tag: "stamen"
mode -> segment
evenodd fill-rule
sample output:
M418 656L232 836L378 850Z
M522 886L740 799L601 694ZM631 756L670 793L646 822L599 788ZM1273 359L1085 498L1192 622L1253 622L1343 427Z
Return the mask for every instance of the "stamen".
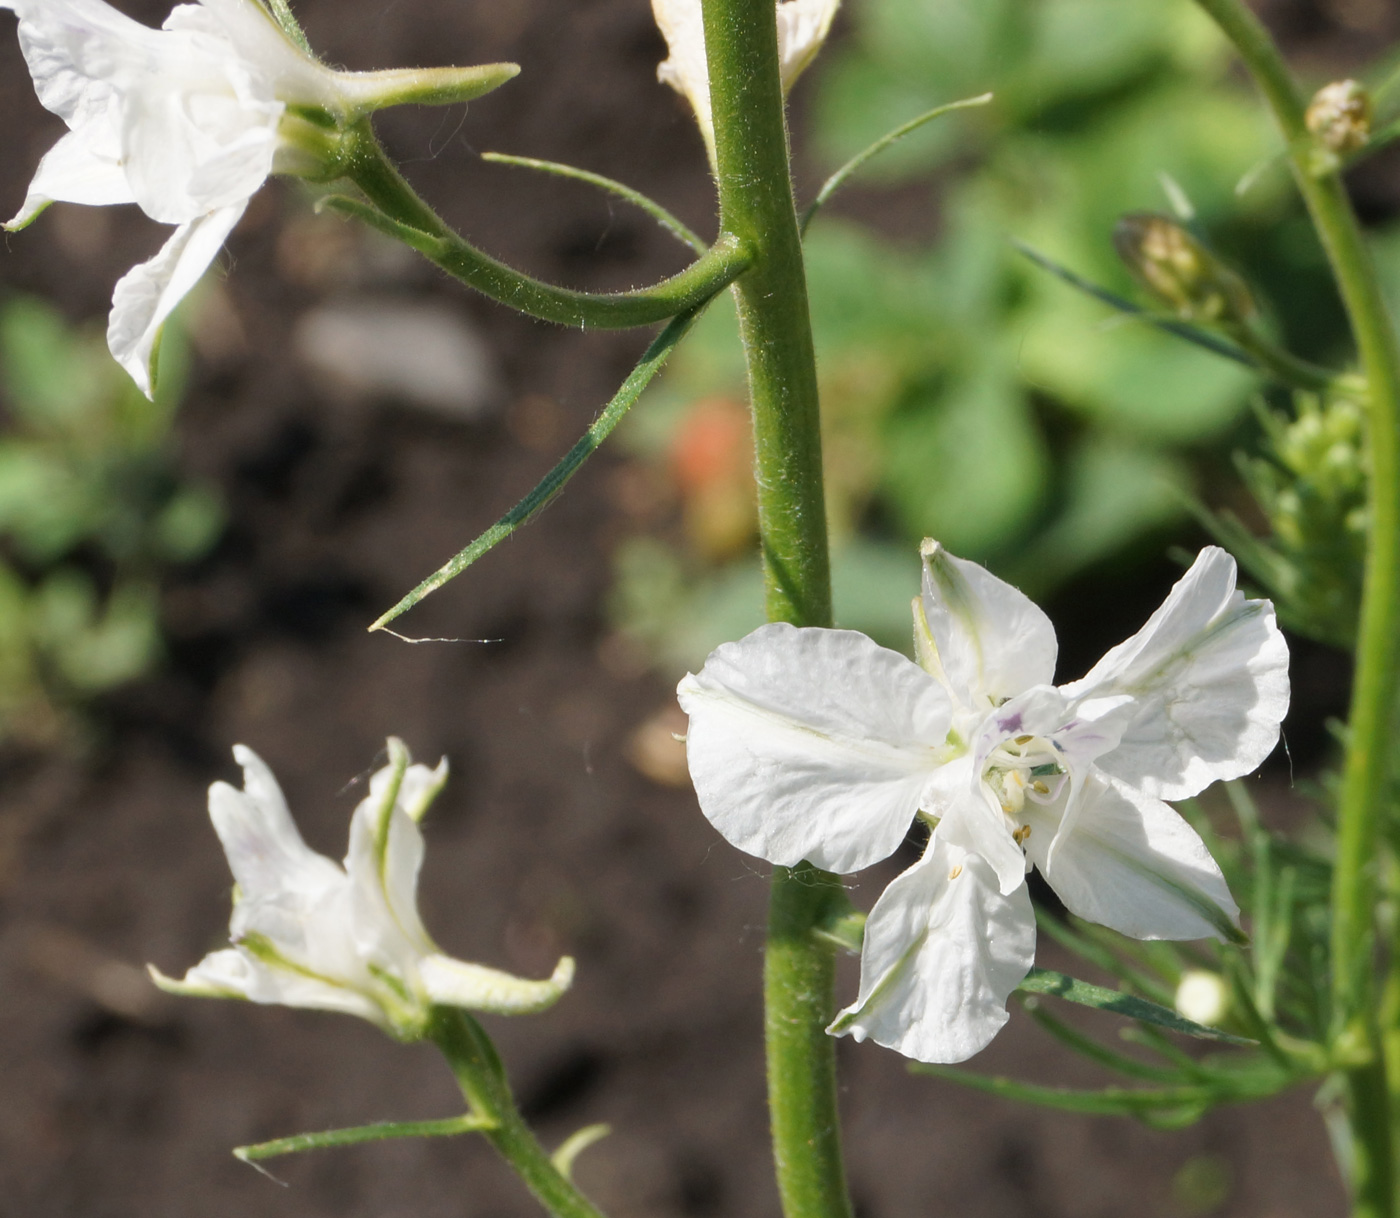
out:
M1032 831L1030 825L1022 825L1019 829L1013 832L1012 836L1017 845L1024 845L1025 841L1030 837Z
M949 872L949 880L957 879L963 872L963 864L958 864Z
M1015 738L1015 744L1023 746L1033 741L1034 737L1030 735L1022 735Z
M1035 792L1041 795L1048 795L1050 790L1049 786L1041 780L1037 780L1031 784L1031 789Z

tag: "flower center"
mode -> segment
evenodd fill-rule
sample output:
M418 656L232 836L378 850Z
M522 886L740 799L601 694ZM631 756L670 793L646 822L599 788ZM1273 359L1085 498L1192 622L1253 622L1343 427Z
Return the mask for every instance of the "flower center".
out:
M1012 836L1020 846L1030 835L1030 825L1020 824L1020 815L1028 799L1037 804L1049 804L1059 796L1067 775L1058 751L1050 741L1041 737L1023 735L1006 740L989 756L983 772L983 780L1006 816L1018 825Z

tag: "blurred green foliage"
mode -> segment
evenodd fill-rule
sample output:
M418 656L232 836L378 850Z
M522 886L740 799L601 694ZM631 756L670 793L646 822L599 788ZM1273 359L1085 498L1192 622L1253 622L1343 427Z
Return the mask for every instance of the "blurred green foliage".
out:
M207 487L180 481L171 463L171 427L184 379L184 349L178 333L166 334L161 386L154 401L147 400L111 358L100 331L71 327L50 304L17 296L0 307L0 380L7 416L0 437L0 738L38 744L71 743L82 737L82 707L92 698L150 670L160 656L156 582L163 568L206 554L224 527L219 498Z
M1133 0L984 0L866 0L849 5L852 34L821 63L810 143L822 163L835 166L917 113L961 96L993 90L993 104L935 121L869 163L862 209L876 213L892 188L926 194L931 236L882 236L828 210L816 219L805 242L822 386L838 624L861 629L893 647L908 647L908 599L915 591L914 545L927 534L1044 598L1080 573L1180 524L1200 487L1198 456L1227 448L1249 420L1249 402L1262 383L1252 371L1111 311L1032 264L1012 247L1014 238L1118 293L1143 299L1112 249L1113 228L1124 214L1173 206L1228 260L1248 270L1262 310L1261 328L1315 358L1334 356L1344 333L1320 252L1292 194L1266 115L1230 70L1229 52L1209 22L1190 5L1142 5ZM671 521L621 551L614 619L670 668L698 664L711 646L763 620L751 531L725 550ZM716 303L629 425L632 448L658 465L675 460L689 409L717 395L742 400L742 361L731 308Z

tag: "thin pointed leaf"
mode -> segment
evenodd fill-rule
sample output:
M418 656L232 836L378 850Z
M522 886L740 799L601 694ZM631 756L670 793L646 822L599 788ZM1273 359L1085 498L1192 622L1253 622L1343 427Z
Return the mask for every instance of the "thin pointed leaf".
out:
M423 581L368 627L370 631L379 630L448 582L513 533L551 502L584 463L610 435L655 375L701 311L697 309L673 318L650 345L617 394L565 456L525 498L435 573Z
M1073 1003L1119 1015L1200 1039L1241 1046L1253 1046L1256 1042L1187 1020L1171 1009L1148 1000L1081 981L1061 973L1033 968L1018 988L1020 992L1051 995Z
M1203 348L1217 355L1260 372L1267 371L1259 361L1236 345L1185 322L1153 313L1119 295L1084 278L1031 247L1013 239L1012 245L1025 257L1071 286L1126 315L1138 318L1159 329Z
M709 246L691 229L660 204L635 189L608 177L562 163L492 152L482 153L482 159L492 163L532 169L552 175L581 181L615 195L648 213L665 229L695 252L703 255Z
M981 1075L960 1068L915 1062L909 1067L912 1072L944 1079L1007 1099L1089 1115L1136 1116L1155 1110L1208 1107L1219 1098L1210 1088L1194 1086L1137 1089L1113 1087L1096 1090L1061 1088L1026 1083L1004 1077Z
M271 1158L310 1150L342 1147L389 1139L446 1136L488 1131L496 1127L496 1122L486 1117L469 1114L458 1117L416 1122L385 1122L368 1125L293 1136L236 1148L232 1153L242 1161L252 1163Z
M563 1142L551 1157L551 1162L557 1171L566 1179L572 1179L572 1168L579 1155L597 1142L610 1135L612 1131L611 1126L605 1123L598 1123L581 1128Z
M992 101L993 93L989 93L948 103L926 112L898 127L877 140L852 158L826 180L800 219L800 232L804 235L811 221L824 204L868 161L934 119L954 111L985 105Z
M301 50L309 56L313 55L310 45L287 0L266 0L267 5L277 23L287 37Z
M1142 973L1101 944L1094 941L1044 910L1036 908L1037 929L1046 934L1062 946L1163 1004L1171 1003L1173 996L1160 982Z
M1048 1033L1081 1055L1112 1071L1152 1082L1181 1084L1186 1082L1180 1071L1153 1066L1117 1051L1057 1019L1034 996L1023 1003L1026 1010Z

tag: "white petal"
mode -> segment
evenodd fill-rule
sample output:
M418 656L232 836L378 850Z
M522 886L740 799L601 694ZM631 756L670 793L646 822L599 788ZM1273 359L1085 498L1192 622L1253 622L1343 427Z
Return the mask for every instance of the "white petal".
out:
M1024 883L1008 896L1000 895L995 876L984 860L942 841L937 830L922 860L891 883L872 910L865 927L859 998L833 1022L831 1032L870 1038L911 1058L929 1062L951 1063L966 1060L984 1048L1007 1021L1006 1001L1028 972L1034 960L1035 924L1030 900Z
M688 99L695 114L712 161L714 157L714 140L701 0L652 0L654 18L667 43L670 56L658 66L658 80L669 85Z
M940 818L937 835L943 842L977 855L997 876L1001 893L1007 896L1023 885L1027 868L1025 856L1012 837L1014 826L999 807L981 779L981 763L975 755L969 753L942 766L934 776L925 794L925 809Z
M1033 831L1026 843L1027 852L1068 909L1079 916L1138 939L1230 938L1240 915L1219 868L1198 835L1173 809L1117 780L1095 773L1085 782L1075 829L1058 841L1051 859L1047 847L1055 836L1054 809L1027 803L1024 814Z
M153 366L161 328L180 301L194 286L217 255L222 244L241 217L246 206L246 200L181 226L152 259L134 268L116 284L108 330L108 345L113 355L147 396L152 394Z
M782 85L785 93L791 89L796 80L821 49L840 4L840 0L790 0L778 4L777 12L779 56Z
M1214 781L1238 777L1255 769L1274 748L1289 701L1288 652L1270 601L1245 599L1235 588L1235 561L1219 547L1207 547L1141 631L1109 652L1083 679L1063 688L1071 698L1125 693L1137 698L1142 708L1115 750L1099 759L1100 767L1152 796L1178 800L1195 794Z
M240 791L223 782L215 782L209 790L209 814L225 852L243 903L278 897L287 892L316 893L345 882L344 873L331 860L308 848L295 826L282 793L271 771L252 750L237 744L233 753L244 771L244 789Z
M971 561L957 559L931 538L921 548L924 566L922 613L927 628L951 692L966 706L996 705L1033 686L1052 682L1058 646L1049 617L1018 590Z
M404 775L399 795L399 802L413 821L421 823L429 808L446 782L449 770L447 758L442 757L437 767L432 769L420 764L410 765Z
M269 91L283 102L337 110L341 100L335 87L335 74L312 59L291 42L265 9L254 0L200 0L199 4L187 4L176 7L163 23L165 29L197 31L223 39L246 65L267 80Z
M575 971L573 958L562 957L550 979L543 981L531 981L494 969L436 954L421 961L420 975L427 994L433 1003L504 1015L539 1013L554 1005L571 986Z
M858 633L770 624L713 652L698 675L687 675L678 688L679 701L691 718L686 744L690 771L703 812L732 845L777 864L793 865L805 858L818 867L841 872L857 870L891 854L902 841L933 771L943 759L951 709L941 687L915 664Z
M20 211L5 227L12 230L24 227L52 202L61 201L93 206L132 203L135 199L122 167L115 161L94 154L84 139L75 133L68 133L59 140L42 159L30 184L24 204Z
M210 954L189 970L182 980L171 979L153 968L148 969L154 981L162 990L182 996L247 999L254 1002L333 1011L355 1015L387 1028L388 1024L383 1010L367 997L353 990L265 964L236 949L225 949Z
M422 956L434 950L416 908L416 890L424 854L424 841L417 822L407 814L402 801L403 783L396 784L396 767L392 765L381 768L371 779L369 793L354 812L345 867L351 881L356 939L361 953L409 979ZM429 772L424 766L408 767L401 777L406 781L411 771L413 788L420 791Z

